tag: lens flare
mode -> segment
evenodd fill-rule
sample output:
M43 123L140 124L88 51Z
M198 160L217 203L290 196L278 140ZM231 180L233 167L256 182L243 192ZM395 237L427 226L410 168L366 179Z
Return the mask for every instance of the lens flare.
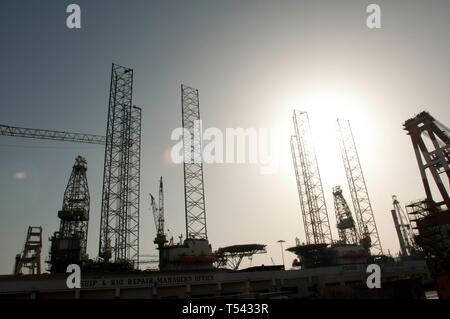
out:
M162 156L163 163L169 166L174 166L176 165L172 159L171 155L172 149L172 147L169 147L163 151Z
M23 172L17 172L14 174L14 178L18 180L22 180L26 179L27 175L26 173L22 171Z

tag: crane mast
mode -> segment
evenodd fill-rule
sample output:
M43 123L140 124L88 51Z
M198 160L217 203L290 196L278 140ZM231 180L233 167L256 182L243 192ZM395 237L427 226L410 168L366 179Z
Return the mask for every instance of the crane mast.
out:
M163 183L163 179L161 176L159 186L159 202L157 206L154 196L150 193L151 201L151 205L153 213L155 224L156 232L156 236L153 243L157 244L157 248L159 252L159 270L164 269L167 261L164 255L164 251L165 245L168 242L164 230L164 202Z
M151 199L151 205L153 213L157 235L155 239L155 244L166 243L166 237L164 231L164 201L163 184L163 180L161 176L160 180L159 189L159 204L157 205L154 197L151 193L150 195Z
M159 192L159 225L158 230L159 234L164 235L164 199L163 184L163 180L162 175L160 179Z

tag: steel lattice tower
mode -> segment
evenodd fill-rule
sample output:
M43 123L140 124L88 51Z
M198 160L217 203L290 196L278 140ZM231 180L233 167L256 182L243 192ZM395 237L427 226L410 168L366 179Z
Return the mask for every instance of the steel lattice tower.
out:
M14 270L15 275L23 274L23 268L29 269L29 274L41 274L41 260L42 238L42 227L37 227L29 226L23 251L21 254L16 255Z
M372 255L382 255L382 249L374 216L360 162L349 121L338 119L336 127L343 161L357 221L359 230L361 237L361 244L369 250L372 248Z
M61 211L58 212L58 216L61 220L59 232L59 236L62 238L80 238L80 256L86 256L87 250L88 225L89 221L90 197L86 173L87 171L87 162L85 158L78 156L75 161L64 195L63 205Z
M355 223L353 218L349 207L344 197L343 196L341 186L337 186L333 188L334 204L338 231L339 237L341 243L345 244L358 245L358 237Z
M112 66L105 153L100 233L99 256L108 261L111 257L115 263L128 262L133 262L138 266L139 258L139 217L140 173L141 127L141 109L132 105L133 70L128 68L113 64Z
M308 236L313 238L309 241L317 244L332 243L332 237L325 200L323 192L322 184L313 142L308 116L306 112L295 110L293 118L298 148L298 159L293 151L294 163L298 161L301 165L296 164L297 168L296 176L301 176L301 183L302 187L299 187L299 193L301 204L303 201L303 214L307 216L304 217L305 227L311 229ZM297 170L300 168L301 172Z
M60 226L58 231L51 237L50 260L48 261L51 273L64 273L68 264L81 264L88 259L87 252L87 244L90 202L90 197L87 178L86 174L87 170L87 160L79 155L75 160L65 191L61 210L57 212L60 220Z
M105 145L105 138L104 136L89 134L60 131L39 129L27 128L4 125L0 124L0 135L5 136L9 136L29 138L51 140L70 142L82 143L95 144Z
M300 204L305 232L306 242L308 244L314 243L315 233L315 229L313 228L312 215L308 213L306 209L308 201L307 202L305 183L301 169L300 156L298 146L297 136L292 136L290 141L294 167Z
M202 134L201 129L199 106L199 99L198 90L181 84L182 120L182 125L184 130L183 139L184 163L184 179L185 199L186 221L186 239L207 239L206 217L204 193L203 172L202 158L201 153L202 149L201 138Z

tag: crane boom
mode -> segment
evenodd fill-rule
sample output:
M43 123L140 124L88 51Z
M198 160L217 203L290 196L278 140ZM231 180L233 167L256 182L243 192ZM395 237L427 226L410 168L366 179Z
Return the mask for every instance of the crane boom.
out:
M156 200L152 194L150 194L151 200L151 205L153 213L157 235L157 239L154 240L160 240L165 241L164 226L164 207L163 186L163 181L161 176L160 180L159 191L159 205L156 204Z
M160 235L164 235L164 201L163 186L163 182L162 175L160 179L159 192L159 218L158 231Z
M18 127L0 124L0 135L7 136L11 136L29 138L52 140L71 142L94 144L105 145L106 140L105 136L89 134L70 132L50 130Z
M155 226L158 233L159 228L158 226L159 214L159 210L156 206L156 202L152 194L149 194L151 198L151 206L154 218L155 224Z
M166 259L164 256L164 249L166 242L167 244L166 236L164 232L164 210L163 187L162 176L160 179L159 192L159 205L157 205L154 197L150 193L151 200L151 204L157 233L154 242L158 246L159 254L159 268L162 269L164 268L166 263Z

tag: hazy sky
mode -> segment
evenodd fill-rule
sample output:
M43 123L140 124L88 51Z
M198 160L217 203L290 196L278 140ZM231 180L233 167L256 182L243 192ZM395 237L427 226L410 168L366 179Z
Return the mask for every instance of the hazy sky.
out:
M199 88L201 113L204 128L277 128L280 132L280 165L277 174L262 175L258 164L211 164L204 167L206 207L208 233L213 249L233 244L258 243L267 245L268 253L254 257L252 265L282 263L278 239L285 239L285 248L294 245L295 237L305 240L289 144L289 135L293 133L292 114L294 108L308 111L334 238L337 239L331 187L341 184L347 201L351 200L334 130L334 122L337 117L349 119L354 133L383 248L395 253L400 249L390 213L392 195L396 194L402 203L425 197L410 139L402 128L402 122L425 109L445 124L450 125L448 77L450 72L450 1L359 1L250 1L80 1L9 1L0 3L1 66L0 105L0 124L105 135L111 62L134 68L134 103L143 109L141 189L141 254L157 254L154 245L155 228L149 208L149 192L157 193L158 179L162 174L165 182L166 223L175 239L185 231L183 173L182 165L169 165L164 160L164 153L175 143L169 139L172 130L181 125L180 83ZM80 154L88 159L88 179L91 192L91 217L89 227L88 250L91 258L97 257L104 150L101 146L0 137L0 273L11 273L15 256L23 247L27 227L42 225L44 232L43 260L48 256L49 238L59 225L57 215L74 160ZM82 29L70 31L66 26L66 5L77 2L81 7ZM382 29L368 29L366 25L366 6L371 3L380 4L382 12ZM295 256L285 251L286 264L290 265ZM241 266L251 265L246 259Z

